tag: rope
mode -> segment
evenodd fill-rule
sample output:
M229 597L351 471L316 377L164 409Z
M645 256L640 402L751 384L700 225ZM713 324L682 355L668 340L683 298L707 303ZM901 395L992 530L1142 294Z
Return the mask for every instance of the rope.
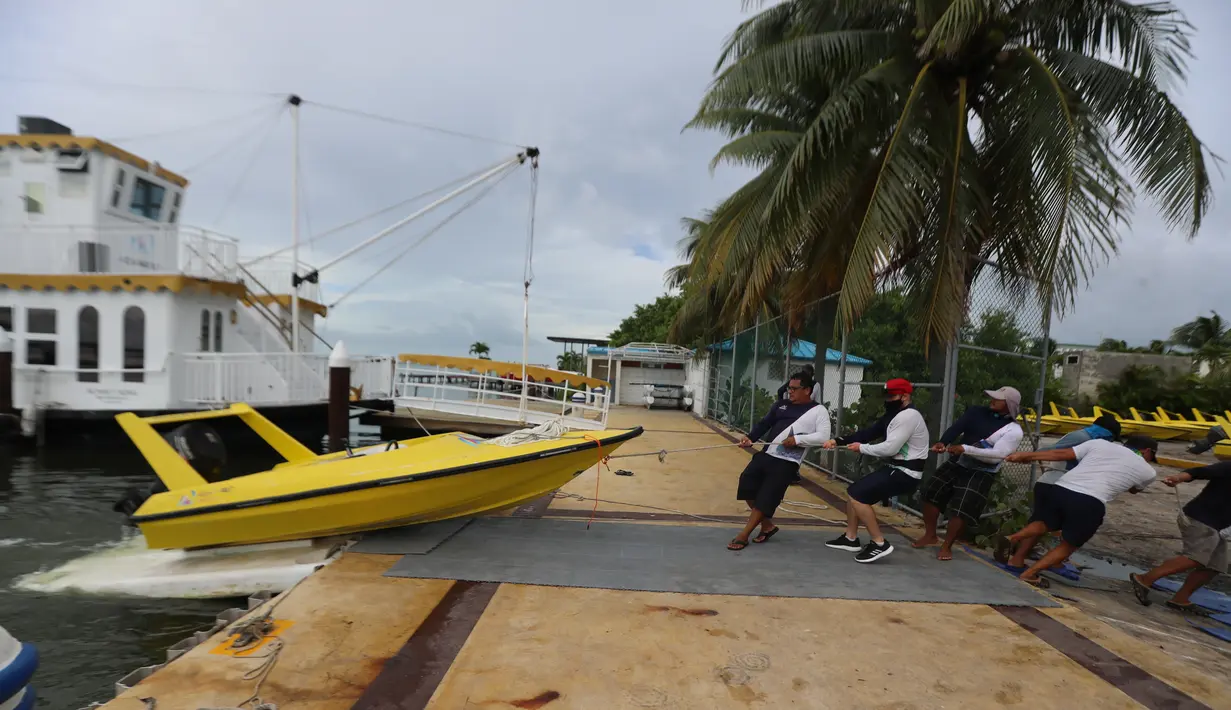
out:
M602 467L605 463L610 468L607 457L604 457L602 451L602 442L597 438L587 435L583 435L583 438L593 441L597 445L599 456L599 461L596 465L596 486L594 502L590 517L587 523L587 530L589 530L596 516L598 503L599 487Z
M727 524L728 521L675 509L615 500L587 497L574 493L557 491L553 493L553 498L560 499L576 500L582 502L591 502L642 508L656 511L683 515L695 519L708 522ZM828 509L828 506L820 505L802 501L787 500L783 503L816 508ZM791 511L801 515L837 525L846 525L846 520L839 521L832 520L795 511Z

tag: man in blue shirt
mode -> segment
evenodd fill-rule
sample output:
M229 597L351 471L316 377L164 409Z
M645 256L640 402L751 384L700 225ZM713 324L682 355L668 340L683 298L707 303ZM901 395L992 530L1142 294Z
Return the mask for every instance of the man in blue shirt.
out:
M738 444L743 448L751 448L758 439L770 442L763 450L755 453L740 476L737 491L737 498L746 502L751 512L746 527L728 544L728 549L741 550L749 545L749 537L759 525L762 532L751 542L764 543L779 531L773 522L773 516L792 482L797 476L806 446L820 446L830 438L830 422L827 410L812 400L813 380L805 371L793 375L788 382L788 401L774 401L766 415Z

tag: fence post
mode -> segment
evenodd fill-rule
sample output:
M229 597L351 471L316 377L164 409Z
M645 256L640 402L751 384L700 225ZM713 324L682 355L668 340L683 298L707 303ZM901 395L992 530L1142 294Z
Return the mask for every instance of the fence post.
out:
M750 416L748 427L745 431L751 432L755 422L755 395L756 385L757 363L759 352L759 329L760 317L758 312L754 325L754 346L751 363L750 384L750 399L749 412Z
M834 425L831 438L837 439L841 435L841 430L845 399L846 381L846 366L848 350L848 330L843 326L841 341L841 350L838 369L838 383L837 406ZM832 452L831 474L837 475L838 470L839 450L836 446Z
M1041 357L1039 386L1035 399L1035 412L1036 416L1034 425L1035 433L1035 450L1037 450L1041 433L1042 402L1044 401L1047 376L1050 354L1049 349L1052 302L1050 297L1045 300L1043 330L1041 341L1040 353ZM1032 463L1030 470L1030 485L1032 490L1037 478L1037 473L1042 464Z

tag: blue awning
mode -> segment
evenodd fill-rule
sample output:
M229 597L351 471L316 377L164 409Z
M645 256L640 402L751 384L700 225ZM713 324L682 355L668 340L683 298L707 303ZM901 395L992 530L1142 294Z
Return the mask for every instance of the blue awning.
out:
M817 350L816 343L800 339L792 340L790 356L792 360L815 361ZM871 360L851 354L847 354L846 361L848 365L867 366L874 364ZM841 352L827 347L824 362L838 364L841 359ZM733 341L729 339L720 343L708 346L708 350L731 351L733 347Z

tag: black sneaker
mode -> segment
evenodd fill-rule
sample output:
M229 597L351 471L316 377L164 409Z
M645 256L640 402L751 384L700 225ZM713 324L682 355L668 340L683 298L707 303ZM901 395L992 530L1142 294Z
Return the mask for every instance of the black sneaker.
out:
M845 532L836 538L830 541L825 543L827 547L854 552L860 552L863 548L857 536L853 541L845 536Z
M878 544L874 542L870 542L859 551L855 556L855 561L862 563L869 563L889 555L894 549L892 545L886 540L884 543Z

